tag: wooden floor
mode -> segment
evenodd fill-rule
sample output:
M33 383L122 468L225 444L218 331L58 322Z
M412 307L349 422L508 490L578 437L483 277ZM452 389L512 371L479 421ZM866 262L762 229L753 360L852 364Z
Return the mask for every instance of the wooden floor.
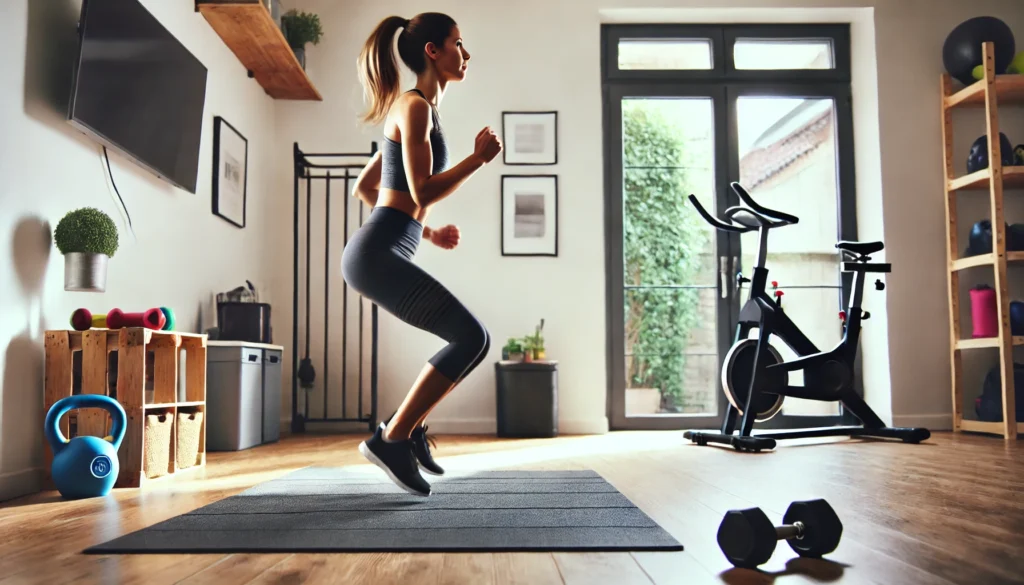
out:
M82 549L189 511L307 465L365 465L355 449L361 436L306 436L243 452L210 454L206 476L134 490L119 490L104 499L68 502L49 492L0 504L0 583L116 583L163 584L308 583L369 584L406 583L410 585L516 583L521 584L572 583L745 584L766 583L983 584L1024 583L1024 452L1016 441L1008 443L997 437L938 434L926 445L849 441L782 446L774 453L743 454L716 447L696 447L683 441L680 433L617 433L601 436L518 441L481 437L439 437L439 462L452 469L595 469L686 546L685 552L592 554L411 554L81 555ZM762 572L732 569L719 550L714 534L725 510L759 505L777 522L791 501L817 497L828 498L844 522L843 541L828 561L803 561L782 542Z

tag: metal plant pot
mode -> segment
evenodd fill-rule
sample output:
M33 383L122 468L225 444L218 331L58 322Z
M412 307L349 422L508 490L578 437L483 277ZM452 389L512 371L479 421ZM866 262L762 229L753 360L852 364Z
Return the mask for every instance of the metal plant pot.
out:
M291 47L302 69L305 70L306 66L305 51L305 47Z
M65 291L104 292L107 278L107 266L109 258L106 254L71 252L65 255Z

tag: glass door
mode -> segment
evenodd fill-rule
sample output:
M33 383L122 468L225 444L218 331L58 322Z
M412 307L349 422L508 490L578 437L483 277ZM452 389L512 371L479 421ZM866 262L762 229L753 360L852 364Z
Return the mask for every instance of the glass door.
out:
M821 351L832 349L842 338L841 312L847 299L835 242L851 235L851 225L843 226L842 192L852 190L852 167L840 158L841 141L850 140L850 111L848 90L840 85L779 87L750 85L730 85L728 91L730 133L732 138L729 161L730 173L748 191L753 199L764 206L799 216L799 223L770 231L766 260L770 284L781 296L783 310ZM840 403L786 398L778 416L757 426L761 428L825 426L843 422ZM758 233L750 232L739 235L739 264L732 269L749 277L758 251ZM799 356L773 335L771 342L786 362ZM792 372L788 383L801 386L804 382L802 372ZM739 289L737 311L747 296L749 283ZM757 329L749 334L756 339Z
M838 313L845 304L850 282L839 270L837 239L856 239L850 88L849 30L843 25L628 25L602 27L602 59L604 92L608 330L609 417L612 429L693 429L721 427L728 402L722 392L722 362L734 340L739 311L748 293L736 274L750 270L757 247L757 234L721 233L705 222L688 199L691 193L714 216L741 203L728 185L736 180L765 205L801 216L801 223L770 232L767 262L771 281L777 281L786 312L822 351L838 343L843 327ZM757 428L830 425L844 422L839 404L786 398L781 413ZM771 340L786 360L797 356L778 339ZM801 374L792 374L790 384L802 384Z
M731 288L725 280L728 274L729 238L702 220L687 197L693 193L710 212L723 209L726 145L721 139L726 128L724 91L698 91L680 86L659 84L611 88L608 95L609 119L614 128L610 136L610 188L617 203L609 212L617 234L611 250L611 268L614 272L611 310L613 355L621 356L611 367L617 385L611 402L614 427L671 429L719 424L726 403L717 385L721 359L730 342Z

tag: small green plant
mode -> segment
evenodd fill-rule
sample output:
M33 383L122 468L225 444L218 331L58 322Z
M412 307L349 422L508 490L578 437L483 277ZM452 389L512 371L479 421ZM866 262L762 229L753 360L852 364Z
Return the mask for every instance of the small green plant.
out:
M282 16L282 27L289 44L293 48L303 48L308 42L316 46L322 38L323 32L319 15L305 12L300 12L295 9L291 9Z
M521 353L525 350L524 349L519 339L515 338L509 338L504 348L503 349L507 355L511 355Z
M113 257L119 245L118 233L116 225L108 215L96 208L86 207L68 212L57 224L54 234L55 243L62 255L75 252L103 254L109 257Z

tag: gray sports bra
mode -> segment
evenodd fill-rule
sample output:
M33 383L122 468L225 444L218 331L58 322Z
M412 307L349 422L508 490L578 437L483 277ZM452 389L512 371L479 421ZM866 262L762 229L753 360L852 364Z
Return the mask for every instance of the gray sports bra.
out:
M382 151L381 187L406 192L410 192L405 170L401 143L384 136L384 143ZM437 174L447 169L449 155L445 138L436 109L431 106L432 112L433 127L430 133L430 139L433 163L431 174ZM426 99L421 91L415 88L409 91L414 91Z

